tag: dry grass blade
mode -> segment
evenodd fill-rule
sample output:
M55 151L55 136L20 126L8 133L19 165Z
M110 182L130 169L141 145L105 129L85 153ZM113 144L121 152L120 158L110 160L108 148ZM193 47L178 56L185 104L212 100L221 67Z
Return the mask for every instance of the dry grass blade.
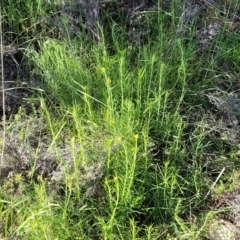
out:
M1 72L2 90L2 106L3 114L2 118L3 122L3 133L2 148L0 168L0 174L1 172L2 164L4 155L5 137L5 99L4 82L4 74L3 57L3 42L2 19L1 8L0 10L0 36L1 54Z

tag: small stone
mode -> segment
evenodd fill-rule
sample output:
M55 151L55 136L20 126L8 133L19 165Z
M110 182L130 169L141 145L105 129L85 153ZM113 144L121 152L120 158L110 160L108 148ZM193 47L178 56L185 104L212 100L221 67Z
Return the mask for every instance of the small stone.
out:
M239 230L231 223L222 219L213 222L210 227L210 231L208 235L208 238L211 240L236 240L238 239L237 236L239 234Z

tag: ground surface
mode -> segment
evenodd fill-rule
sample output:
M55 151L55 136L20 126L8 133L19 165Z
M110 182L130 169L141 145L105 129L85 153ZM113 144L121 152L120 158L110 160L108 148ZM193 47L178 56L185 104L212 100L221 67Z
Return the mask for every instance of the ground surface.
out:
M49 187L57 192L59 187L62 183L63 173L67 168L71 168L72 163L70 157L70 151L67 145L63 144L59 152L66 161L65 165L57 164L55 153L48 150L49 143L48 138L44 132L44 123L41 118L36 117L19 123L19 126L13 126L11 131L6 134L5 156L1 173L1 179L6 185L7 191L21 191L16 185L14 190L11 185L7 186L7 182L11 177L18 173L22 173L27 179L31 168L31 163L28 156L40 149L41 153L37 159L37 165L34 173L34 177L41 175L47 180ZM211 129L211 133L214 138L220 139L225 138L225 144L240 150L240 93L239 89L240 83L239 79L234 80L231 85L224 83L224 76L216 86L215 91L203 92L190 92L189 95L197 96L209 103L209 108L203 108L201 115L197 114L192 116L188 116L188 131L198 127L202 122L201 116L204 115L207 122L207 128ZM42 89L43 87L37 77L32 74L32 69L28 65L24 56L24 49L19 49L6 39L4 49L3 58L5 98L5 102L7 119L14 117L21 107L26 109L27 114L37 110L40 106L39 103L29 99L34 89ZM215 202L213 209L219 210L217 221L222 231L225 226L237 235L235 238L223 238L213 225L210 239L239 239L240 227L240 195L239 191L240 187L235 184L240 182L240 174L234 176L234 190L218 193L213 191L211 194ZM221 29L221 17L213 18L209 16L204 25L199 25L195 34L196 48L196 52L210 51L212 38L213 40ZM97 191L99 182L102 176L102 163L99 162L88 169L82 169L83 174L81 177L88 187L86 194L93 194ZM238 32L238 25L240 16L236 15L236 11L234 16L229 15L229 32ZM20 130L22 126L27 126L31 128L31 134L28 136L29 142L25 143L21 142ZM185 31L184 27L190 19L181 19L178 34L183 36ZM220 64L225 68L228 75L236 75L232 72L232 66L227 61ZM129 29L129 38L135 34L131 31L136 25L132 24ZM92 26L87 26L97 37L97 30ZM70 10L63 9L62 11L72 16L74 14ZM211 6L206 8L201 14L206 15L207 11L211 11ZM53 23L49 23L46 19L48 25L53 24L55 29L57 20L52 18ZM92 172L92 180L87 179L88 170ZM225 168L220 165L218 173ZM221 212L227 208L227 213ZM142 33L143 40L146 33ZM136 18L137 12L132 19ZM240 13L240 7L237 12ZM74 27L72 30L74 36ZM98 156L102 154L99 151ZM205 156L210 158L211 162L211 156ZM213 161L212 169L215 163ZM226 236L230 233L224 233ZM0 105L3 106L2 100ZM152 7L151 3L148 7ZM42 125L42 129L38 127ZM132 7L132 10L137 8Z

